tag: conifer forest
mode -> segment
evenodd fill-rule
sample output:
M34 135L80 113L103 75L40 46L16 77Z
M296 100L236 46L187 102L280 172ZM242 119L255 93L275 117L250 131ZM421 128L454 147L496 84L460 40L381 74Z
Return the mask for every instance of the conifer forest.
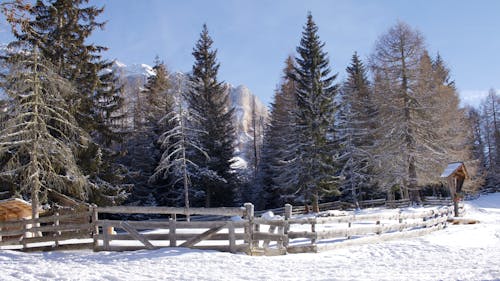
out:
M453 74L445 59L447 53L431 52L427 46L432 45L418 29L402 21L395 22L373 42L373 52L367 57L362 57L353 49L349 65L334 65L335 54L328 54L325 46L342 42L323 42L320 35L329 31L315 22L314 13L304 14L303 27L296 30L298 40L291 55L283 62L278 85L269 91L274 99L267 109L254 95L244 101L245 111L235 106L234 87L220 78L219 67L225 63L219 59L216 38L212 37L210 22L200 27L196 42L192 42L192 68L185 74L172 69L159 57L154 58L154 65L146 76L127 76L116 61L104 59L108 48L88 40L93 33L105 32L106 20L100 17L105 8L86 0L5 0L0 6L14 39L0 50L0 199L15 197L31 201L33 206L50 206L57 204L49 194L61 194L79 201L104 206L112 205L202 207L239 206L250 201L259 210L281 207L286 203L311 206L316 212L320 202L343 201L355 204L363 200L384 198L388 200L407 199L418 205L424 196L449 196L447 187L440 174L449 162L465 162L470 179L465 182L464 193L500 186L500 96L493 88L478 107L461 105Z

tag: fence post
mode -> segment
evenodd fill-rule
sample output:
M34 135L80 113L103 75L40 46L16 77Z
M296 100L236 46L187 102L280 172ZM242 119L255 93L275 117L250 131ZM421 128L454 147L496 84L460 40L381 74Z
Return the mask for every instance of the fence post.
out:
M246 214L248 222L248 226L245 229L246 238L248 242L248 251L251 253L254 243L253 239L254 225L254 205L251 203L245 203L244 206L246 210Z
M316 232L316 224L314 220L311 224L311 231L315 236L313 237L317 237ZM311 240L311 245L315 245L316 244L316 240L317 239L313 238Z
M230 220L228 227L229 246L229 248L231 253L235 253L236 251L236 247L235 230L234 223L231 221Z
M28 224L25 220L25 219L22 220L24 221L23 228L24 232L22 241L23 247L23 249L26 249L27 247L27 242L26 238L28 238ZM33 223L34 225L34 220Z
M400 209L398 212L398 218L399 230L400 232L403 231L404 228L403 223L403 219L401 217L402 212Z
M97 206L94 204L90 207L91 211L91 222L93 230L92 229L93 244L94 242L93 248L94 246L94 251L96 251L98 247L99 228L98 223L98 213Z
M58 230L56 230L53 234L53 235L55 242L55 247L58 247L59 245L59 238L58 238L61 234L62 233ZM60 222L59 219L59 212L55 212L54 217L55 215L54 224L54 225L56 229L59 229Z
M283 233L284 239L283 243L284 247L288 247L289 243L288 234L290 229L290 225L288 221L291 218L292 214L292 205L290 204L285 204L285 210L284 217L285 217Z
M103 247L105 251L108 251L109 249L110 240L109 237L110 233L107 230L109 226L109 225L105 223L103 226Z
M172 218L170 218L169 221L169 247L174 247L178 246L176 244L176 220Z

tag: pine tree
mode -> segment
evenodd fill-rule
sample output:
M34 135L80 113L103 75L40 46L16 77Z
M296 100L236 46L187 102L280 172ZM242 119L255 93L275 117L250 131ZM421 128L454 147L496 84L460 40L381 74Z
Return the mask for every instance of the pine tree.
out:
M296 146L298 139L295 133L297 104L295 95L296 83L287 75L293 72L294 66L293 57L289 56L285 63L282 80L275 93L274 97L274 101L271 106L269 122L265 129L261 162L258 173L258 184L262 194L259 196L258 207L267 209L281 207L285 203L293 203L292 197L288 194L295 192L289 188L297 185L296 176L292 171L290 165L294 163Z
M89 144L85 151L80 151L78 158L79 164L83 171L97 181L101 178L113 181L119 181L119 177L114 176L117 172L112 164L114 151L110 150L112 143L122 139L116 130L119 119L124 117L118 113L122 105L121 88L117 86L117 79L115 73L109 71L112 63L101 58L101 52L105 51L106 47L85 43L94 30L104 28L104 23L97 22L96 18L103 12L103 8L98 8L94 6L84 6L89 0L52 0L44 1L38 0L34 5L29 7L25 22L26 28L13 29L14 35L17 40L9 44L14 47L27 43L37 47L42 55L54 66L56 73L78 86L78 92L65 98L78 123L92 136L93 143Z
M163 119L170 124L174 126L161 134L159 141L163 150L160 162L156 168L154 173L151 177L151 181L156 181L159 179L169 179L172 186L175 186L181 182L181 196L176 196L184 199L183 206L188 210L190 206L190 193L195 190L190 190L192 174L200 172L198 167L191 159L192 155L189 150L197 152L209 159L208 154L196 145L192 137L196 130L188 126L189 114L181 107L183 106L179 101L178 106L178 110L169 112ZM186 218L189 220L189 216Z
M78 165L84 174L88 176L92 181L91 185L92 193L89 200L106 204L120 201L124 199L123 187L111 184L103 180L116 182L120 180L118 169L112 165L110 159L112 154L110 149L104 149L92 139L98 140L106 140L104 132L110 132L109 124L113 123L116 116L111 114L110 110L118 108L121 101L116 96L114 83L107 80L114 76L107 74L99 75L110 64L101 60L99 53L106 48L84 44L85 39L96 29L103 25L95 22L95 17L103 10L92 7L78 8L84 1L50 1L48 5L41 1L37 1L33 7L20 0L11 5L4 5L3 11L12 27L12 31L17 40L9 44L10 49L19 50L2 57L3 62L13 65L22 60L25 55L33 50L37 50L42 60L48 63L56 74L67 80L74 86L78 85L78 91L67 92L62 96L68 106L68 110L75 118L79 124L91 138L85 146L79 146L76 156ZM85 120L92 122L96 126L91 126ZM103 119L106 114L109 118Z
M186 96L193 122L193 128L197 129L196 143L199 148L208 154L209 159L195 151L191 152L196 155L192 160L203 172L193 176L193 184L205 191L205 207L233 205L236 183L236 178L231 168L234 149L233 145L234 137L234 129L232 123L234 109L230 109L227 89L223 86L223 82L217 82L217 76L219 65L216 59L217 50L212 50L213 39L209 36L207 26L203 24L203 29L193 51L195 61L192 72L189 76L189 89Z
M10 71L3 83L11 104L9 108L9 116L0 134L0 154L1 168L0 178L16 187L12 191L14 196L21 196L32 199L33 218L38 217L39 203L45 203L47 190L51 189L78 199L87 199L92 191L90 184L77 165L74 155L79 146L84 146L88 141L88 136L79 126L69 110L64 97L74 90L69 82L54 72L49 62L43 60L36 47L28 50L23 59L11 65Z
M486 99L481 103L482 115L482 129L484 133L483 136L485 147L485 159L487 171L486 184L491 187L497 186L500 182L500 178L498 175L500 171L500 97L494 89L490 89Z
M153 175L154 171L160 160L162 152L159 141L160 135L165 131L171 129L173 125L161 119L167 114L174 111L174 101L170 83L168 79L169 74L164 63L162 63L157 56L153 67L154 75L148 77L145 85L136 98L135 103L133 116L134 124L133 130L129 134L126 145L127 149L127 154L119 160L132 171L127 180L135 185L129 202L135 204L159 204L163 205L167 204L163 193L170 187L164 180L150 181L150 177Z
M321 195L334 193L338 192L335 176L337 172L335 165L335 151L333 151L333 129L335 110L334 99L338 91L338 84L333 84L337 75L330 75L329 62L327 55L323 50L325 44L321 42L317 33L318 29L310 13L307 18L307 22L302 33L300 44L297 48L298 55L295 59L297 64L291 77L297 84L296 92L297 98L297 131L299 138L297 153L298 168L295 172L298 176L298 184L297 188L304 196L306 200L312 199L313 211L318 211L318 201Z
M362 194L369 194L375 192L372 190L375 183L375 166L373 154L376 142L377 116L370 83L364 66L356 52L352 58L351 65L346 69L348 76L342 88L341 95L341 106L339 112L339 127L338 131L339 145L343 152L339 159L342 164L342 168L341 175L345 178L342 183L342 190L345 197L350 198L359 207L358 201L361 200Z

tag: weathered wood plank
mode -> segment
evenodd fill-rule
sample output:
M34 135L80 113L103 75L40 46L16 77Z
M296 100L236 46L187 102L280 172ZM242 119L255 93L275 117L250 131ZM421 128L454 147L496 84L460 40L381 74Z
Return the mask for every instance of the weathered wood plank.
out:
M88 224L81 224L61 225L50 225L37 227L33 227L28 229L28 232L37 232L35 231L42 232L59 232L57 231L63 232L72 231L89 230L89 232L92 228L92 226L89 222Z
M228 230L229 248L231 253L235 253L236 251L236 236L234 224L233 222L229 222L228 226ZM213 239L213 236L212 237Z
M0 222L0 228L7 227L21 227L27 224L31 224L33 225L39 223L41 224L44 223L54 222L55 220L59 220L64 222L66 220L72 220L79 219L90 218L90 216L88 212L82 212L84 213L79 212L81 213L68 214L64 215L54 216L42 217L34 219L26 219L11 221Z
M111 246L106 249L101 246L99 246L95 248L95 252L102 251L130 251L143 250L145 246ZM229 252L231 251L229 246L227 245L203 245L201 246L195 246L191 247L194 249L207 250L211 250L223 252ZM244 252L248 249L248 245L246 244L235 245L235 251L238 252ZM166 248L168 247L158 246L153 249Z
M94 247L94 251L96 252L105 251L117 251L115 252L131 251L144 250L144 246L118 246L114 245L110 246L103 246L105 245L101 246ZM153 249L157 249L162 247L156 247Z
M268 225L276 227L277 226L284 226L285 222L284 219L274 219L272 220L260 218L255 218L254 221L255 224L264 225Z
M23 235L25 233L25 229L23 227L23 229L5 230L1 230L0 232L0 236L2 236L4 240L5 238L5 236L14 236Z
M176 227L176 221L172 219L170 219L169 222L169 246L172 247L176 247L177 245Z
M61 242L65 240L76 239L88 239L92 238L90 234L88 233L62 233L61 235L57 237L57 242ZM43 236L39 237L35 237L25 238L24 239L27 244L35 243L50 242L56 242L56 239L52 236Z
M169 241L170 239L169 234L147 234L141 233L144 237L150 241ZM229 241L229 233L217 233L212 236L204 240L211 241ZM175 235L176 240L181 241L185 241L194 238L199 234L187 233L180 233L176 232ZM116 240L135 240L135 238L130 235L126 233L120 233L110 236L109 239L113 241ZM244 233L234 233L234 240L244 240L246 236ZM101 241L103 239L103 235L104 234L100 233L97 238Z
M0 246L6 246L17 245L21 245L21 238L8 238L10 239L5 239L1 241L0 242Z
M303 225L304 224L308 224L317 223L318 219L319 218L312 217L310 218L292 218L288 220L288 223L291 224L299 224Z
M151 207L123 206L114 206L112 207L98 207L97 210L99 213L120 214L165 214L198 215L209 215L232 216L243 216L245 212L245 208L239 207L230 207L208 208L193 208L185 209L187 208L165 207Z
M320 239L317 237L317 233L319 232L314 233L307 231L290 231L288 234L288 238L291 239L303 238L312 239Z
M102 226L103 230L103 249L105 250L109 250L110 242L110 235L109 231L106 230L111 226L107 224L105 224Z
M143 244L144 244L147 249L153 249L154 247L151 243L134 228L129 224L126 221L122 221L120 225L120 227L130 233L130 235L138 240Z
M130 225L136 229L146 230L157 229L169 229L171 223L174 223L178 229L184 229L207 228L212 228L221 226L226 225L229 221L190 221L192 222L168 220L170 221L127 221ZM119 227L121 221L113 220L99 220L97 223L98 226L103 226L104 224L115 227ZM242 227L248 223L244 221L237 221L232 223L234 223L235 227Z
M328 243L318 245L318 251L331 250L341 248L354 245L359 245L371 243L379 243L388 241L396 239L416 237L424 235L437 230L442 229L442 226L433 226L435 227L428 228L409 231L401 232L388 233L383 235L374 235L353 239L345 240L341 242L335 243Z
M75 250L92 249L93 247L93 242L89 242L87 243L67 244L60 244L60 245L56 247L52 246L40 246L23 248L22 251L25 252L43 251L66 250Z
M222 245L198 245L191 247L194 249L207 250L211 250L223 252L231 252L231 249L229 245L228 246ZM246 244L242 244L240 245L236 245L234 249L235 252L243 252L247 251L248 247L248 245Z
M193 238L186 241L179 246L181 247L191 247L200 242L210 237L219 231L227 226L227 224L221 226L212 228Z
M265 248L269 248L269 246L271 239L265 239L263 243L263 247ZM268 233L270 234L274 234L275 229L276 231L276 227L275 225L271 225L269 228ZM280 240L283 240L282 235L278 234L280 238Z
M316 253L318 252L318 248L317 245L302 245L300 246L291 246L287 247L287 252L290 253Z
M256 241L263 240L278 241L283 240L283 236L280 234L271 233L261 232L255 232L254 235L254 240Z

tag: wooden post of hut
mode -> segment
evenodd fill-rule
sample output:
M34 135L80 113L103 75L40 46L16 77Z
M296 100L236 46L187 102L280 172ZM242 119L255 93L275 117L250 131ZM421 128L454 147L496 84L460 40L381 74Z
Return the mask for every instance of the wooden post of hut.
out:
M463 162L453 162L448 165L441 175L441 178L446 178L450 192L451 198L453 200L454 208L454 216L457 217L459 216L459 208L458 204L461 198L462 189L464 181L469 178L466 168Z

